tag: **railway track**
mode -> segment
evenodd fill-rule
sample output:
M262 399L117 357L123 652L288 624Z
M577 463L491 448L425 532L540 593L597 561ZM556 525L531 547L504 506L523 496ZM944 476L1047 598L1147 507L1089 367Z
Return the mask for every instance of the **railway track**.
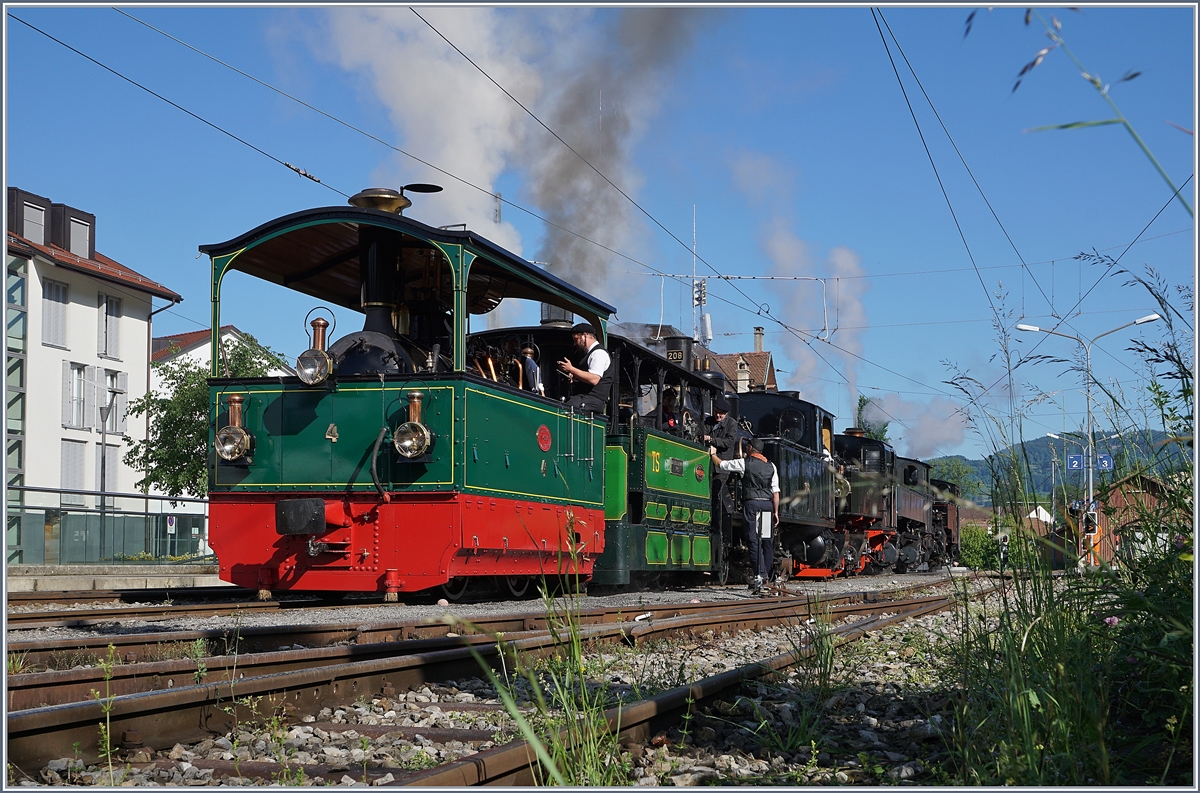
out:
M105 657L110 644L123 664L162 660L183 653L193 659L196 642L203 642L208 651L202 655L268 652L300 647L314 648L343 643L361 644L445 637L454 631L446 623L421 620L370 622L356 625L343 622L273 626L243 626L237 629L167 630L132 633L97 633L56 640L21 641L19 630L37 628L36 622L14 625L10 614L8 653L19 656L22 667L59 670L81 665L92 665ZM580 610L578 617L583 624L620 621L634 612L657 618L724 607L735 608L750 602L769 603L791 603L802 595L778 588L776 597L753 601L739 600L698 603L661 604L642 608L619 606ZM532 630L546 626L545 611L473 617L466 621L487 635ZM886 590L859 592L820 599L827 605L881 602L930 587L929 581ZM161 606L162 620L201 616L182 607ZM228 608L217 616L231 616ZM92 628L97 625L88 624L73 627ZM113 620L104 620L101 625L109 625Z
M95 753L98 721L107 721L113 737L134 748L153 735L152 748L161 749L228 730L237 719L251 716L240 703L268 697L291 722L301 716L316 717L323 709L346 707L348 702L372 695L391 696L402 690L479 673L475 652L490 662L500 657L495 637L481 632L473 636L450 636L441 636L360 643L353 646L205 658L199 663L184 660L120 665L97 677L96 670L9 676L9 760L28 770L78 751ZM626 611L622 616L592 612L579 629L582 640L591 643L619 641L634 644L653 638L712 630L726 633L812 618L806 601L793 597L715 604L682 604L650 614ZM857 602L823 603L828 620L858 615L860 627L903 615L948 607L950 599L939 597L865 603L860 595ZM505 632L504 650L532 656L556 652L556 639L550 636L543 625L520 623L522 630ZM446 710L481 708L470 703L450 703ZM94 698L90 691L103 689L103 699Z
M69 590L8 592L6 599L8 606L45 605L53 604L68 605L91 603L134 603L159 602L173 598L202 599L218 598L230 601L256 597L256 593L229 585L220 586L180 588L158 587L112 590Z

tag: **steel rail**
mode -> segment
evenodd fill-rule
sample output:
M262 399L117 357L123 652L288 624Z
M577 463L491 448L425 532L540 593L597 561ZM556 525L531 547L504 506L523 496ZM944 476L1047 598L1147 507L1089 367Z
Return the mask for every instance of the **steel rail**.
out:
M132 589L56 590L9 591L6 596L7 604L11 606L42 604L69 604L103 602L118 602L133 603L164 600L170 598L188 598L205 599L219 597L228 599L243 596L250 598L256 597L256 593L232 585L177 588L161 586Z
M152 737L158 748L194 740L210 732L226 732L237 720L255 717L244 703L262 697L268 705L289 715L318 713L322 707L343 705L361 695L392 694L399 690L426 683L480 674L475 653L491 662L501 652L495 638L489 643L398 656L391 654L366 660L243 677L244 672L229 668L236 682L215 681L163 690L115 696L109 683L96 699L10 712L7 717L9 760L23 769L37 768L49 760L77 753L94 756L97 745L97 723L104 722L114 739L128 731ZM699 614L638 622L581 625L579 635L586 642L613 640L635 641L708 627L730 630L760 627L798 618L802 602L793 597L790 603L758 601L749 610L722 610L706 622ZM503 651L534 655L555 653L562 640L547 631L536 635L503 641ZM869 609L897 610L901 606L895 603L864 604Z
M109 669L99 667L8 675L7 681L7 709L13 711L63 704L92 698L92 692L105 688L111 696L174 688L204 679L210 682L229 681L236 675L254 676L314 667L426 652L470 645L490 644L495 641L494 632L397 641L360 642L355 645L237 655L222 655L117 665ZM699 613L671 616L673 629L702 628L740 629L757 626L764 619L773 624L788 615L799 619L812 617L812 604L777 604L750 601L742 608L712 609ZM867 614L932 601L935 597L870 604L846 604L821 608L822 617L831 619L850 614ZM643 623L628 620L616 623L629 626L625 633L637 640L653 629L654 620L648 619ZM509 640L541 634L545 631L534 629L507 634ZM716 614L725 614L723 621L713 621Z
M259 626L202 630L90 635L45 641L13 641L19 634L9 636L8 653L18 655L27 666L50 666L57 660L82 655L103 658L111 644L124 664L161 659L165 645L189 644L198 640L225 645L227 653L277 652L283 646L303 645L313 647L349 642L365 643L444 636L453 631L446 623L412 620L360 624L332 623L279 626ZM577 617L584 623L617 621L632 613L649 613L655 617L703 611L720 606L736 608L753 603L788 602L812 599L831 605L848 603L885 601L912 591L942 584L939 580L885 590L860 592L825 598L800 593L771 598L653 605L641 608L625 606L581 610ZM512 632L537 629L547 623L543 611L466 618L466 622L477 626L482 633Z

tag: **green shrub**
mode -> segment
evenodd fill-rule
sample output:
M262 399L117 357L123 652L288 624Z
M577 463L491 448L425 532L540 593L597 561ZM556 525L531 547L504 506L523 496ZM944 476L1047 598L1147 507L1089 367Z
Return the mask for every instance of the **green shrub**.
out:
M960 556L961 564L967 567L978 570L995 570L999 568L999 544L995 537L988 532L987 528L973 524L961 528L960 535Z

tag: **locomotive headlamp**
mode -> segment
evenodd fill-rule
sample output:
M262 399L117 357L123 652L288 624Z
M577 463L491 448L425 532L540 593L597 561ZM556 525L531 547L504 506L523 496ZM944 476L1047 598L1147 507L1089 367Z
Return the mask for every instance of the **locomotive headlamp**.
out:
M432 438L430 431L424 425L411 422L406 422L397 428L393 435L393 443L398 453L407 458L419 457L427 451L431 444Z
M393 445L398 453L407 458L416 458L426 453L432 445L433 439L433 434L422 422L422 404L423 396L422 392L414 390L407 393L408 403L408 420L397 428L393 434Z
M217 431L214 443L216 454L226 461L233 461L245 456L250 448L251 436L242 426L242 410L245 397L239 395L232 395L228 400L230 424Z
M313 347L300 355L297 359L296 372L303 383L310 386L318 385L325 381L331 374L333 366L332 358L325 350L326 339L325 332L329 324L324 318L318 317L311 322L313 333Z

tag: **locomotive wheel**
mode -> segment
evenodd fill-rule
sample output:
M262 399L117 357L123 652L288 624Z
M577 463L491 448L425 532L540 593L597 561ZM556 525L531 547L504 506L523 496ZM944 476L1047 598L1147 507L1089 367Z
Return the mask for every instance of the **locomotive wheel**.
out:
M525 598L529 595L531 587L531 578L527 576L498 576L501 592L507 594L510 598L519 600Z
M720 586L727 586L729 579L729 564L726 552L722 549L719 553L719 557L714 563L712 569L715 582Z
M844 551L844 560L843 569L846 577L856 575L860 572L861 562L861 558L859 550L852 546L848 545Z
M443 597L450 602L457 602L463 599L468 589L469 583L469 578L464 576L453 578L439 588Z

